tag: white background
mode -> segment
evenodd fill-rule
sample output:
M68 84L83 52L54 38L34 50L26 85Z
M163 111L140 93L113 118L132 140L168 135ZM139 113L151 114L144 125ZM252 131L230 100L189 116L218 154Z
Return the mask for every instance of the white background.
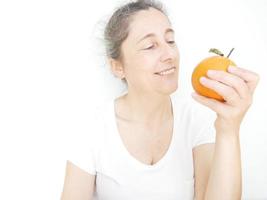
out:
M65 172L65 160L68 156L67 149L67 142L74 133L94 131L90 122L90 111L95 104L118 95L124 89L120 81L114 78L108 70L100 43L98 39L106 19L111 13L114 7L125 1L109 1L105 0L91 1L48 0L44 1L18 1L10 0L0 2L0 199L31 199L45 200L59 199L63 184ZM218 48L227 54L231 48L236 47L231 56L238 66L260 73L261 80L254 96L254 102L243 121L241 129L241 142L243 173L243 199L267 199L267 130L266 125L267 101L266 82L267 74L267 1L263 0L219 0L199 0L173 1L164 1L176 32L176 39L181 55L179 85L180 92L185 95L190 95L193 90L190 83L191 73L195 65L205 57L210 55L209 48Z

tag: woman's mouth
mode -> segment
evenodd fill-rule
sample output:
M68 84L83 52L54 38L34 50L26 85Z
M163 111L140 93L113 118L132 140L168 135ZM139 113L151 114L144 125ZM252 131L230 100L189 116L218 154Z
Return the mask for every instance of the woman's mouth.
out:
M176 68L174 67L172 67L170 68L160 72L154 74L156 74L162 76L168 75L174 73L174 72Z

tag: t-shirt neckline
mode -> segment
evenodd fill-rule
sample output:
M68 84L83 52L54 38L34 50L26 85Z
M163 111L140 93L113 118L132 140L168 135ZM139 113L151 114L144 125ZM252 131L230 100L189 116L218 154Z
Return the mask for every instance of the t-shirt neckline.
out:
M146 164L142 162L133 156L128 150L123 142L123 141L118 130L118 128L115 113L115 99L112 100L110 104L111 113L111 117L112 127L114 131L116 140L117 140L120 146L120 148L127 159L138 167L144 169L156 169L160 167L165 163L167 159L170 155L173 148L175 139L176 131L176 117L174 101L171 95L170 96L171 103L173 115L173 131L171 139L169 146L167 150L161 159L156 162L156 163L152 165Z

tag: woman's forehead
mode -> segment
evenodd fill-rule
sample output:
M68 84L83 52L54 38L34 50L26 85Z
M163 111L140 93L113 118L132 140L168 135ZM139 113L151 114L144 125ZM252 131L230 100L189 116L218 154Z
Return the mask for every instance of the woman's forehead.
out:
M161 33L166 34L164 33L174 32L169 21L167 16L161 12L155 9L149 9L151 10L142 11L138 12L133 18L129 27L129 36L133 38L135 40L139 40L147 35L151 35L152 34L156 35L157 33Z

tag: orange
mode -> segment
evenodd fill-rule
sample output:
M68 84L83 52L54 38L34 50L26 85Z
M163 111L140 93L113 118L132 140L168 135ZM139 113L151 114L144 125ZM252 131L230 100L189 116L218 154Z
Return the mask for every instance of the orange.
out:
M204 76L208 77L206 72L210 69L215 70L222 70L227 72L227 67L228 69L229 65L236 66L236 64L231 60L229 58L230 55L234 49L232 49L227 57L224 57L224 56L219 50L215 49L210 49L210 53L211 52L218 54L217 56L212 56L207 58L203 60L197 65L193 71L191 79L191 82L194 89L198 94L224 102L225 101L222 96L213 90L206 87L201 84L199 79L203 76Z

